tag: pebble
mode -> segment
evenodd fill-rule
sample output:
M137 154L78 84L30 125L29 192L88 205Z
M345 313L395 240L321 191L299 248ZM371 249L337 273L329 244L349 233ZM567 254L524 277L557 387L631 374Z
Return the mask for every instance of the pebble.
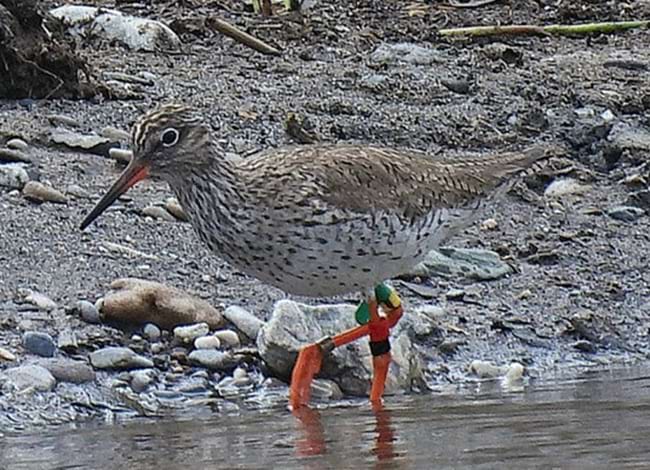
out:
M498 253L489 250L445 247L438 247L440 248L429 251L422 261L408 271L409 275L424 277L442 277L459 281L463 279L472 280L495 280L515 272L513 266L502 260Z
M505 384L511 384L518 381L522 379L524 374L525 368L521 363L514 362L507 366L507 371L504 377Z
M607 210L607 214L612 218L618 220L626 222L633 222L645 215L645 211L640 208L632 206L617 206L611 208Z
M239 336L235 331L229 330L221 330L214 333L214 336L218 338L220 342L223 347L235 348L240 346L241 344Z
M140 370L132 371L130 375L131 380L130 381L131 388L137 393L145 391L148 387L154 380L155 375L155 371L152 369L144 369Z
M80 314L81 318L86 322L96 324L101 323L101 319L99 311L93 303L83 300L82 300L77 303L77 310Z
M31 389L38 391L50 391L56 386L56 379L46 368L36 365L28 365L7 369L4 373L5 375L19 390L24 391Z
M133 152L129 150L118 148L111 148L109 151L109 157L119 162L127 163L128 164L131 160L133 156Z
M171 222L176 221L176 218L172 215L165 209L159 206L151 205L144 208L141 212L145 215L153 218Z
M184 343L190 343L194 341L198 337L207 335L209 332L209 327L207 323L198 323L196 324L176 327L173 331L175 338Z
M470 90L471 84L468 80L456 79L440 79L441 84L451 91L460 94L467 94Z
M43 294L38 292L28 291L29 293L25 296L25 301L35 306L41 310L50 311L56 309L57 305L53 300Z
M165 202L165 208L171 215L177 219L185 222L189 221L189 217L180 204L176 198L170 196Z
M142 71L138 73L139 76L153 83L154 82L158 79L158 76L155 74L151 72L147 71Z
M117 141L130 142L130 133L122 129L114 128L116 127L107 126L100 131L100 135L109 139L112 141L119 142Z
M221 345L221 342L218 337L211 335L199 337L194 340L194 347L197 349L219 349Z
M73 383L79 384L94 381L96 377L95 371L86 362L64 358L54 358L39 361L39 365L45 368L54 376L57 381Z
M164 346L162 343L156 342L157 343L152 343L150 347L152 353L154 354L158 354L164 350Z
M608 109L601 113L601 118L606 122L610 122L617 118L616 117L612 111Z
M28 331L23 334L22 343L26 350L34 354L44 357L53 357L56 350L56 345L53 339L49 334L40 332Z
M148 323L144 326L143 331L143 333L146 338L151 341L157 341L161 336L161 331L156 324Z
M83 188L80 186L76 184L71 184L66 187L66 193L75 197L80 198L88 199L91 198L90 194Z
M544 192L544 196L552 198L560 198L565 196L581 194L589 190L589 186L581 184L576 180L572 178L560 178L555 180L547 186Z
M264 326L264 322L242 307L236 306L229 306L224 313L224 317L236 327L242 333L252 340L256 339L260 330Z
M234 371L233 372L233 379L238 380L247 379L248 377L248 372L242 367L236 367Z
M469 367L469 371L480 378L493 378L502 377L504 385L508 386L522 379L525 369L523 365L517 362L513 362L507 365L499 366L487 361L477 360L473 360Z
M0 347L0 359L7 361L14 361L16 360L16 356L9 351L5 349Z
M96 135L85 135L70 131L57 129L52 132L50 136L50 139L53 143L62 145L75 150L81 150L100 155L107 155L110 148L116 145L109 140L108 138Z
M229 354L222 351L211 349L198 349L193 351L189 354L188 358L191 363L205 367L211 370L221 370L228 369L234 365L232 358Z
M161 328L170 330L179 325L190 325L198 323L207 323L211 329L217 329L223 327L224 321L221 311L215 308L206 301L170 286L137 278L122 278L111 283L112 292L107 295L100 310L104 321L118 322L141 325L152 323ZM187 341L192 342L194 337Z
M33 160L31 156L28 155L22 151L13 149L0 148L0 162L17 162L32 163Z
M326 400L339 400L343 398L343 393L341 389L338 384L331 380L319 378L312 380L311 389L311 394L315 399Z
M45 184L35 181L29 181L23 186L22 193L24 197L32 201L39 202L50 202L62 204L66 204L68 200L61 192Z
M459 300L463 298L466 294L465 290L455 288L449 290L445 293L445 297L449 300Z
M9 140L6 144L7 147L11 149L23 151L27 150L29 146L27 142L19 138L14 138Z
M59 349L68 352L75 352L78 348L78 344L75 332L70 328L66 328L59 331L58 334L57 344Z
M416 65L430 65L435 62L439 62L443 60L440 52L432 48L421 46L417 44L402 42L403 43L386 44L382 44L374 51L370 55L370 61L382 65L387 65L399 62L404 62Z
M498 224L497 220L493 218L490 218L483 221L480 226L481 230L488 231L492 231L497 229L498 228Z
M105 72L104 76L106 80L114 80L123 82L127 83L138 84L148 86L153 85L152 81L146 78L139 76L128 74L121 72Z
M139 355L129 348L123 347L106 347L90 353L90 362L94 368L103 369L122 369L149 368L153 367L153 362L149 359Z
M480 378L493 378L498 377L504 374L501 367L497 366L492 363L488 361L475 360L471 362L469 367L469 371Z
M25 184L30 181L30 177L22 163L11 163L0 165L0 186L1 186L13 189L22 189Z
M47 118L50 123L55 126L62 125L70 127L81 127L81 123L77 120L71 117L63 115L58 115L49 115Z
M435 321L440 320L446 314L445 310L441 307L436 305L426 304L418 307L417 312L423 315L429 319Z

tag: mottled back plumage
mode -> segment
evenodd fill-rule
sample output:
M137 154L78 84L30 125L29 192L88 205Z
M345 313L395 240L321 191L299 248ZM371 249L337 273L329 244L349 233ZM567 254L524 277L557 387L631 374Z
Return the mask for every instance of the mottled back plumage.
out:
M150 113L135 125L133 138L136 152L146 149L152 173L157 173L170 184L200 237L220 256L242 271L289 293L311 296L324 296L369 289L381 281L403 273L421 260L425 254L465 226L482 201L487 200L513 176L548 155L545 150L538 147L525 151L478 157L432 157L419 151L357 145L321 145L288 147L270 150L236 162L230 160L211 143L209 131L189 108L169 106ZM161 133L177 130L177 143L161 145Z

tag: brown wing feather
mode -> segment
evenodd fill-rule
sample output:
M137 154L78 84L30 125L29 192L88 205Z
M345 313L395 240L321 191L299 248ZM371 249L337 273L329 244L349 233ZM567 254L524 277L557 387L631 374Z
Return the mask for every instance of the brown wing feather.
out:
M252 183L248 187L264 187L270 198L277 191L286 191L286 187L294 187L296 197L316 197L339 208L363 213L379 210L387 210L410 219L426 215L433 209L461 207L496 188L511 176L525 169L548 154L539 146L520 153L506 153L497 155L460 158L434 158L419 151L350 145L320 145L312 146L286 147L262 153L243 161L240 166L250 178L264 178L264 184Z

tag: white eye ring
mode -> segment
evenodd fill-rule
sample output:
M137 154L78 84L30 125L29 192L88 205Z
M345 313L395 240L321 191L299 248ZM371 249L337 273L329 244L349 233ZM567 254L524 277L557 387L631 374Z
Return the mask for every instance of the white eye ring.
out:
M174 128L167 128L162 132L160 140L163 146L168 147L174 146L178 141L180 136L178 130Z

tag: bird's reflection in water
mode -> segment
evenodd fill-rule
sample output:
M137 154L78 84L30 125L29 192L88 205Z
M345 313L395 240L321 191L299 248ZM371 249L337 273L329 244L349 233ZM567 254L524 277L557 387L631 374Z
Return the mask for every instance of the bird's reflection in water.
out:
M296 454L301 457L319 455L323 454L326 450L325 435L324 428L321 421L320 413L306 406L293 410L293 414L299 421L301 435L296 441Z
M326 430L322 424L320 412L308 407L302 407L292 412L299 422L300 435L297 439L295 445L296 454L300 457L312 456L325 454L327 450L326 439ZM375 418L374 435L374 444L371 451L376 458L378 463L391 463L398 455L394 448L396 437L395 431L391 423L391 411L380 404L372 406L372 412Z

